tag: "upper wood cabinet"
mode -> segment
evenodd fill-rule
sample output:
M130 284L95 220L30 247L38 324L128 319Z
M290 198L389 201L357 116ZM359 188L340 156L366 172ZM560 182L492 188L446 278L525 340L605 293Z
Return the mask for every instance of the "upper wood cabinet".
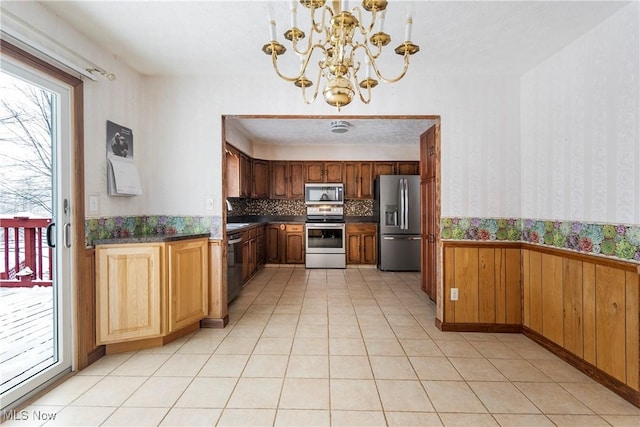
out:
M422 179L435 177L436 173L436 161L437 157L436 142L436 126L434 125L420 136L420 154L422 162L422 167L420 173Z
M250 197L252 192L252 159L243 153L228 144L225 152L226 158L226 175L227 197Z
M270 197L273 199L304 199L304 175L305 171L303 162L270 161Z
M373 175L374 179L380 175L395 175L395 162L384 162L376 161L374 164L374 171Z
M254 159L252 161L252 187L251 198L269 198L269 186L270 182L269 171L269 162L264 160Z
M373 198L373 162L344 162L344 197L347 199L368 199Z
M396 175L416 175L420 173L419 166L419 161L403 161L401 162L397 162L396 167Z
M343 162L339 161L333 161L331 162L305 162L305 182L312 183L327 183L342 182L343 178Z
M376 161L374 164L373 179L380 175L416 175L420 173L420 161L399 161L395 162L387 161Z

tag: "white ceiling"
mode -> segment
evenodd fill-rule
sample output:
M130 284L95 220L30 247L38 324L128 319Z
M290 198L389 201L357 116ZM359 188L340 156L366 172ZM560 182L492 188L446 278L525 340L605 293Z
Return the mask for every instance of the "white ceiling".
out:
M267 19L268 3L272 3L280 40L289 22L289 1L97 1L44 1L43 5L98 43L143 75L193 75L212 74L271 75L276 81L269 58L259 50L269 39ZM404 21L407 9L413 9L413 42L421 47L421 51L412 57L409 72L434 73L464 73L521 75L604 20L628 2L598 1L423 1L410 2L389 0L385 29L393 40L381 57L380 66L383 70L397 70L399 57L390 51L404 38ZM255 140L285 143L319 143L317 134L335 138L327 129L329 120L315 117L303 120L238 120L238 124ZM417 126L422 133L430 125L412 120L385 120L373 127L371 120L365 128L359 120L351 120L354 130L367 128L374 132L367 135L350 132L337 137L353 138L352 144L372 139L393 143L414 136ZM299 6L298 21L300 27L305 27L304 7ZM360 2L349 0L350 8Z

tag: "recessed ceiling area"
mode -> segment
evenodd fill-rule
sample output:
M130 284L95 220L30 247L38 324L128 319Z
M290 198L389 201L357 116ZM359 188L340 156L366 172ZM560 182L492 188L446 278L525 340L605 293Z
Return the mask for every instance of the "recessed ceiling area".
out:
M344 133L335 133L331 131L331 122L338 120L336 117L269 117L227 116L225 123L234 127L254 143L289 146L310 145L397 145L418 144L420 135L436 123L435 118L417 117L401 117L395 118L391 116L366 118L354 117L339 117L340 120L348 122L348 131Z

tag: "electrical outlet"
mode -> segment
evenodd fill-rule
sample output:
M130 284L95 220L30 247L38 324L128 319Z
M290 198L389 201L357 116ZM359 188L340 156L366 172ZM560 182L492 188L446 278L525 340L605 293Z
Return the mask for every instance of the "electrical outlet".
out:
M457 301L458 299L458 288L451 288L451 293L450 297L451 301Z
M214 210L214 197L212 196L208 196L205 200L205 211L209 212L213 212Z

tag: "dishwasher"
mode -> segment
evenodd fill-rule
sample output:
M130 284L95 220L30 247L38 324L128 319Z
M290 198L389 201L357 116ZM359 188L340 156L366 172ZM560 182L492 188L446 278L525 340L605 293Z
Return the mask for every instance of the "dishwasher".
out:
M242 285L243 266L242 241L243 243L242 233L227 234L227 303L229 303L239 295Z

